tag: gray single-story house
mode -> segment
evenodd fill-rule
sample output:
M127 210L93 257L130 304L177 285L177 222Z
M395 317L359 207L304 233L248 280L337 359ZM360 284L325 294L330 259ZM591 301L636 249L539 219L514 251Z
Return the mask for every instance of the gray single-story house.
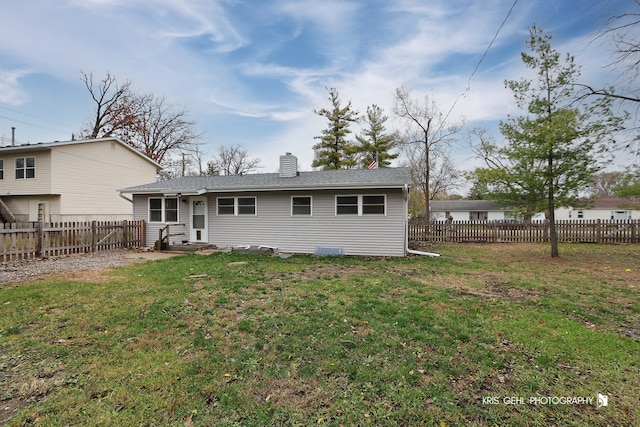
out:
M407 248L407 197L411 179L409 168L388 168L298 172L296 157L288 153L280 158L280 173L250 174L234 176L196 176L184 177L121 189L121 195L132 200L134 220L146 220L146 240L150 243L158 240L159 230L170 224L170 244L191 243L209 243L219 247L266 246L283 252L304 253L316 253L320 249L338 250L345 255L405 256Z

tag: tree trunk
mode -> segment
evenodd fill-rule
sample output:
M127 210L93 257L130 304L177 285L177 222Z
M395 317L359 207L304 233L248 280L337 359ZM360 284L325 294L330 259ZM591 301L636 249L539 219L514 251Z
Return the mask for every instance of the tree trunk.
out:
M548 159L549 174L548 191L549 224L549 228L551 248L551 258L559 258L557 233L555 219L555 207L554 192L553 169L553 156L550 152Z
M428 139L428 132L426 129L424 132L425 141L424 139L425 147L425 181L424 185L425 199L425 216L428 222L431 220L430 213L430 157Z

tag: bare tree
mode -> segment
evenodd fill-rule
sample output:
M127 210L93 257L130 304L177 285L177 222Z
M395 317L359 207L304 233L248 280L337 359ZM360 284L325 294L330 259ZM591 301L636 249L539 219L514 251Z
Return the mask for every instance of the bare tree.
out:
M246 149L243 148L242 145L237 144L229 146L221 146L215 159L208 164L208 169L211 170L213 175L217 174L224 175L243 175L254 171L260 167L260 159L256 158L250 158Z
M618 135L618 148L627 149L640 146L638 115L640 111L640 88L638 84L640 72L640 0L630 0L628 12L610 16L603 28L596 36L595 40L608 38L612 40L614 46L612 60L605 67L620 72L622 79L617 87L609 86L598 87L580 82L573 85L578 89L577 100L582 101L591 96L604 97L616 101L622 109L630 108L636 111L630 114L625 112L625 125L615 130Z
M95 105L95 112L92 119L88 120L84 129L80 131L80 136L84 138L92 138L118 136L131 132L137 127L136 121L138 112L134 101L135 97L130 80L118 85L115 76L108 72L99 83L94 83L92 73L82 72L82 79Z
M601 172L593 176L593 181L589 188L589 195L592 197L611 197L615 196L615 189L622 179L622 173L618 172Z
M429 199L432 193L430 187L431 183L432 165L431 157L435 150L450 144L453 140L455 135L460 131L462 125L457 123L450 123L447 116L442 113L435 101L427 96L422 100L413 98L409 89L403 87L396 89L395 103L393 112L408 125L404 144L419 145L422 158L422 163L418 171L414 171L414 175L419 173L422 177L421 182L425 200L425 217L430 218Z
M429 178L429 195L428 200L447 199L453 190L458 189L463 178L463 174L460 170L456 169L450 157L449 153L444 150L444 147L438 147L430 153ZM427 178L423 165L425 164L425 153L422 146L417 144L405 144L402 148L402 153L408 164L412 173L413 188L420 189L420 195L425 187L424 183ZM422 201L414 200L412 207L412 216L419 216L424 212L425 208L426 198L422 196Z
M638 87L638 76L640 76L640 0L632 0L634 7L628 12L609 17L603 29L596 38L611 37L615 47L613 61L606 66L610 68L621 68L627 79L627 84L616 91L613 87L601 89L582 84L576 85L585 89L587 95L600 95L628 102L640 103L640 87Z
M195 148L201 135L195 132L195 122L188 119L188 112L168 103L165 97L157 97L151 94L142 95L134 92L130 80L120 85L110 72L96 86L91 73L82 73L83 81L95 104L95 114L80 135L88 138L117 137L157 162L163 164L169 153L189 152Z
M196 148L195 141L201 136L194 131L195 122L187 120L188 112L177 108L172 105L168 104L165 97L156 97L151 94L137 97L137 103L139 112L137 118L138 125L137 132L129 136L129 143L149 157L161 163L168 153L190 151Z

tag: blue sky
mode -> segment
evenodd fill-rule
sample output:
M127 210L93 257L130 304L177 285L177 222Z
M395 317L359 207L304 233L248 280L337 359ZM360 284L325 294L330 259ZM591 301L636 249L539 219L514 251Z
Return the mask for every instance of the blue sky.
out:
M119 81L130 80L137 91L166 97L169 102L188 110L203 138L205 158L212 158L220 145L243 144L251 156L261 158L263 172L276 172L279 155L289 151L298 156L301 169L310 171L315 140L326 124L325 119L314 114L312 110L330 106L326 88L335 87L344 103L351 101L354 108L363 113L370 104L380 105L390 117L389 129L400 125L391 119L394 90L404 84L417 96L429 95L447 112L453 105L452 120L465 119L467 128L482 126L497 134L497 122L515 111L511 93L504 88L504 79L520 79L525 73L520 57L533 22L554 36L554 49L573 54L582 69L582 80L597 86L617 83L616 73L605 67L613 58L607 39L592 39L611 15L635 9L633 0L518 0L471 81L471 75L513 5L515 0L129 0L24 0L3 5L0 29L0 137L11 138L11 127L15 125L17 143L68 140L93 113L93 104L81 79L81 70L101 79L109 70ZM459 167L469 166L471 153L461 147L454 154Z

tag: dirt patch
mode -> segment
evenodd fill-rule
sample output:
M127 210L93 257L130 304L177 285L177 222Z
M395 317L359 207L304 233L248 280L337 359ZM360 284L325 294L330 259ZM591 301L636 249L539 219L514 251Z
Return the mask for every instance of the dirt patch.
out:
M126 279L126 276L119 276L107 274L113 269L109 268L96 270L65 271L49 276L49 278L59 278L75 282L98 283L104 283L115 280Z
M137 250L118 250L116 251L71 255L38 259L32 259L9 262L0 264L0 284L22 284L45 278L64 278L72 280L85 280L95 282L101 282L113 280L113 276L107 276L106 272L120 266L143 262L170 258L184 254L179 252L160 252Z

